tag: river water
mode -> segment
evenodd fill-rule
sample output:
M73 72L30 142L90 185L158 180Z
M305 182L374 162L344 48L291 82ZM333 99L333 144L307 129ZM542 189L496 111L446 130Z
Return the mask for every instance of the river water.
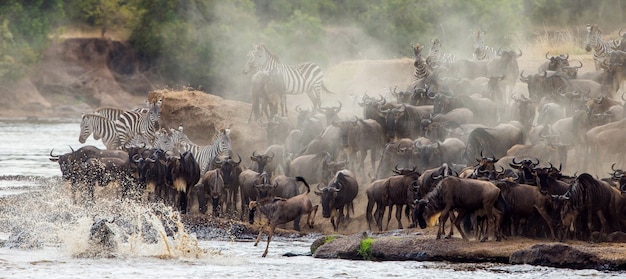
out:
M114 198L98 200L96 205L87 207L72 204L65 184L60 181L60 172L56 163L49 160L49 154L53 148L56 155L81 147L78 141L79 119L59 119L42 121L31 120L0 120L0 195L5 201L0 206L0 278L255 278L495 278L585 278L624 277L626 273L589 270L574 270L522 265L488 264L461 264L438 262L397 261L381 262L316 259L307 255L315 237L289 238L276 238L271 242L268 257L261 258L265 245L255 246L250 242L221 237L197 239L196 235L187 233L180 224L180 215L164 206L121 202ZM95 220L108 220L115 237L116 249L96 254L89 240L90 229ZM102 147L102 143L91 138L85 143ZM305 256L288 257L284 254L293 254Z

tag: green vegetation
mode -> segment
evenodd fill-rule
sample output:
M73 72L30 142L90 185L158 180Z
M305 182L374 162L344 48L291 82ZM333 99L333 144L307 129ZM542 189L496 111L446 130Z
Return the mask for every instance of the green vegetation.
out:
M495 45L507 44L505 37L527 37L547 26L558 26L575 29L590 23L597 23L606 30L618 30L620 26L626 3L619 0L456 0L447 1L427 0L422 1L406 0L315 0L191 0L187 1L169 0L35 0L31 1L5 0L0 2L0 79L13 80L26 73L40 60L50 41L62 33L65 28L79 26L99 30L100 36L105 38L112 33L125 35L142 61L142 69L151 71L168 86L187 85L215 93L237 91L236 85L244 79L240 72L253 43L264 43L284 62L293 64L312 61L325 68L332 59L411 57L409 44L417 42L426 43L438 36L451 51L467 50L469 30L480 28L488 30L488 41ZM237 93L246 97L248 91Z
M359 250L358 248L357 254L361 256L365 260L369 260L373 259L372 250L371 252L371 247L374 241L375 240L369 237L368 238L362 239L360 245Z

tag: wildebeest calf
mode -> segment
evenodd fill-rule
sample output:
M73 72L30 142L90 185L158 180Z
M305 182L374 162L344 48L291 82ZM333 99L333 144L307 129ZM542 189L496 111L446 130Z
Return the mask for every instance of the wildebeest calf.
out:
M307 188L306 192L288 199L276 198L269 198L261 199L258 201L251 201L249 204L249 222L254 224L254 214L258 208L269 220L269 227L267 241L267 245L262 257L266 256L268 252L269 244L274 233L275 228L279 225L287 223L294 220L304 214L308 214L307 223L310 228L313 228L315 215L318 209L318 205L313 206L308 194L310 192L310 188L307 182L303 179L301 179ZM260 228L255 244L257 246L261 238L263 232L263 228Z

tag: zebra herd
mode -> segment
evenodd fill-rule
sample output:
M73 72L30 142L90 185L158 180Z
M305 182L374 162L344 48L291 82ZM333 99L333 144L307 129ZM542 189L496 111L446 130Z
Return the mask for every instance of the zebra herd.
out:
M209 169L211 163L215 157L231 150L230 129L223 129L216 131L212 145L200 145L193 143L183 131L182 125L175 129L169 129L161 128L160 121L160 110L162 103L162 98L153 103L147 103L148 107L138 108L130 111L118 108L106 107L96 109L93 113L83 114L80 126L79 142L83 144L92 133L95 140L101 140L107 149L111 150L120 149L128 149L134 147L140 147L148 149L159 149L174 155L189 152L193 154L200 167L201 175Z

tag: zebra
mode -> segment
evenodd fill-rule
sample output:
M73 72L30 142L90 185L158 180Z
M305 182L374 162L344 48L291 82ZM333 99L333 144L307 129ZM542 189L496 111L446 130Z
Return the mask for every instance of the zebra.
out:
M107 118L112 121L116 121L119 117L119 116L124 113L128 111L127 110L119 108L109 107L101 107L96 109L93 113L101 115ZM149 111L149 108L143 107L139 108L137 108L131 111L143 113Z
M160 119L160 109L162 102L161 98L157 102L150 104L148 112L127 111L121 114L115 122L116 130L118 134L120 146L124 147L135 137L138 135L145 138L151 144L155 138L155 133L158 127Z
M80 125L81 129L79 137L79 141L81 144L85 142L88 137L93 133L94 139L99 140L101 137L103 143L107 149L118 149L120 145L114 122L103 116L98 114L83 114Z
M619 40L609 41L603 41L601 37L601 31L596 24L592 25L587 23L587 35L585 49L589 53L592 49L594 50L593 57L595 64L596 70L600 70L602 65L605 60L609 58L609 54L615 51L619 46Z
M176 129L170 128L169 131L163 127L156 132L154 144L154 148L172 152L176 155L181 154L184 146L191 142L188 136L183 132L183 128L182 124Z
M414 79L415 81L426 78L429 74L431 70L424 59L421 53L424 47L418 43L413 47L414 57L415 58L414 65L415 68L414 73Z
M295 95L306 93L312 102L315 109L319 107L321 103L321 99L320 95L322 90L327 92L333 94L323 83L323 72L319 66L314 63L309 62L291 66L281 63L278 57L270 52L263 44L257 44L248 54L248 61L243 70L244 74L253 69L266 72L268 75L275 74L279 75L282 79L282 86L286 94Z
M190 141L185 141L182 152L188 151L192 153L200 166L201 174L202 175L209 170L209 166L216 156L220 155L225 152L230 152L231 148L230 129L221 129L217 131L214 137L214 141L211 145L201 146L194 143Z
M474 50L472 54L474 59L479 61L484 60L488 60L493 58L497 56L497 51L493 48L485 44L484 36L486 33L486 31L477 30L473 45Z
M448 64L457 59L454 55L450 53L443 53L441 44L440 39L436 38L430 42L432 42L429 54L426 59L426 63L433 69L437 68L443 64Z

